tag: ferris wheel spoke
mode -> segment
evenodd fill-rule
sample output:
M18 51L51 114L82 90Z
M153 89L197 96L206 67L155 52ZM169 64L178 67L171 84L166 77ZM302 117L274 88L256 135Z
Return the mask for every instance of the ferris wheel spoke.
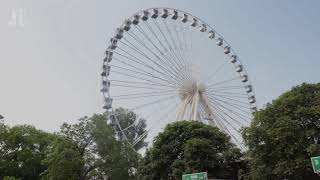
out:
M193 50L193 34L194 33L189 33L189 37L190 41L189 40L190 44L190 49ZM190 32L194 31L193 30L190 26L187 26L189 31Z
M176 74L176 73L171 70L167 68L162 65L161 65L154 60L144 53L140 51L137 50L137 46L136 48L133 44L132 46L134 46L134 48L130 48L137 52L141 55L146 59L153 63L153 65L155 65L160 68L163 72L161 74L165 76L169 76L168 75L172 78L176 79L179 78ZM121 42L127 46L130 46L126 44L127 43ZM128 40L124 38L125 41L129 42ZM134 56L135 58L136 59L140 59L138 58ZM152 67L152 69L156 69L154 68ZM157 58L159 59L158 55ZM139 43L141 43L140 40ZM150 67L150 65L147 66ZM149 47L148 49L150 50ZM158 70L157 72L159 72Z
M190 62L187 61L186 55L182 52L182 48L179 48L177 44L176 43L176 42L180 43L180 39L178 35L177 36L177 31L174 25L172 25L174 27L174 31L172 31L176 33L172 33L170 30L170 28L169 28L167 23L165 23L167 22L163 20L161 21L165 24L167 31L168 31L173 44L173 45L177 51L180 56L181 60L184 61L184 62L187 66ZM177 40L179 41L175 41L172 34L176 34ZM172 20L171 23L172 24Z
M162 21L166 28L168 33L169 33L170 38L174 47L176 50L178 55L180 55L177 57L181 57L178 59L182 61L180 61L183 65L184 63L184 66L188 67L188 63L183 57L181 53L181 52L177 46L173 37L172 33L168 27L167 22L166 24L166 20L165 22L163 18Z
M126 51L119 47L116 49L118 49L130 56L129 58L128 56L121 54L122 53L115 51L117 50L113 51L115 54L125 58L137 64L139 64L152 69L153 67L147 64L140 59L136 57L130 53ZM133 58L130 58L131 57Z
M164 91L162 92L151 92L141 93L137 93L121 95L112 96L114 100L132 99L139 98L147 98L157 96L157 97L165 95L171 95L175 94L173 92L175 91Z
M207 93L209 97L212 96L210 97L214 99L217 98L222 98L228 100L228 101L232 101L232 103L236 103L237 105L246 107L247 106L249 107L250 106L248 102L247 101L245 102L241 101L237 99L232 99L234 98L226 97L221 95L219 96L211 94L213 93L209 94ZM229 103L231 102L227 102Z
M181 85L179 84L178 84L175 82L165 79L161 78L150 73L143 73L139 71L131 70L133 69L125 68L120 66L114 65L110 66L117 69L121 69L126 71L127 72L132 72L136 74L138 74L144 77L150 77L155 78L159 80L163 80L161 81L166 82L172 85Z
M170 113L171 111L172 113L172 107L168 106L171 108L167 108L170 110L165 113L164 112L164 116L161 116L160 119L159 117L160 123L162 119L166 119L168 121L169 119L165 117L168 117ZM143 134L135 140L133 144L137 144L139 142L145 137L147 136L147 133L145 133ZM151 124L146 132L150 132L150 131L155 124ZM177 105L173 106L176 107L177 107ZM160 109L163 110L165 109ZM175 110L174 108L173 110ZM157 122L159 122L158 120Z
M240 125L245 125L243 124L239 121L237 120L233 117L230 115L232 114L243 120L244 121L247 123L249 122L247 118L248 117L244 117L240 116L237 112L236 114L235 111L225 107L226 106L221 105L220 103L213 99L211 99L211 102L210 102L213 107L213 108L217 109L221 112L227 116L231 119L238 123L242 124ZM226 112L224 111L227 111L231 113L231 114L229 114Z
M215 100L227 105L236 109L246 114L250 114L251 113L243 109L248 109L249 111L249 108L248 107L236 105L232 103L230 103L226 101L221 100L217 98L215 98Z
M239 121L238 121L232 117L227 113L223 110L225 110L236 116L240 119L241 119L247 123L249 123L248 119L250 119L250 118L243 115L244 114L239 114L241 113L234 111L236 110L231 110L231 109L226 107L215 100L211 99L213 100L211 100L213 104L214 103L216 109L218 109L223 112L223 114L227 115L229 118L237 122L241 122ZM242 126L245 126L245 124L242 124ZM222 108L218 108L218 106L220 107Z
M211 88L221 84L230 83L236 80L239 80L239 77L232 77L232 78L225 80L221 81L211 84L207 85L208 88Z
M133 74L129 74L113 70L113 74L114 73L128 77L141 80L146 82L157 83L159 83L154 81L153 81L149 79L145 79L134 75ZM173 86L177 87L174 85L173 85Z
M249 114L251 113L245 110L250 110L249 106L248 108L249 104L248 106L244 106L243 104L238 104L226 101L227 100L223 100L216 96L209 96L208 94L208 98L211 100L219 101L221 103L227 104L226 105L237 109L243 112L244 113Z
M116 60L121 63L130 67L132 67L138 70L138 71L127 68L126 68L119 66L115 65L111 65L111 67L115 67L116 68L121 69L132 72L142 75L149 77L153 77L154 78L168 83L174 85L174 84L179 85L181 85L171 80L168 80L171 78L165 79L164 79L158 76L156 76L153 74L142 69L131 65L127 63L126 62L116 58L113 58Z
M176 108L176 105L177 107L179 102L176 100L178 99L172 98L171 99L167 101L163 101L167 103L163 105L161 103L156 104L153 105L156 106L151 112L148 112L150 113L143 118L148 119L152 117L150 116L152 116L158 112L164 112L164 114L168 114L170 112L165 112L164 110L168 109L173 112L174 112L174 108ZM160 104L162 105L161 108L160 106L159 108ZM167 105L168 104L170 105Z
M174 57L176 57L173 59L176 59L178 64L179 64L179 69L183 69L182 70L186 68L182 68L187 65L183 65L183 64L177 54L174 52L172 47L168 40L168 39L165 34L161 29L157 21L156 20L152 21L154 22L158 29L160 33L163 37L168 46L169 50ZM190 72L188 72L184 71L189 78L190 80L191 76Z
M133 31L130 31L133 33L128 32L128 35L143 47L155 57L159 60L161 61L160 57L149 48ZM154 64L161 68L166 70L167 71L169 70L165 68L154 60L144 53L143 54L140 50L140 52L146 59L151 61Z
M218 92L214 92L213 90L214 93L213 94L217 96L225 97L234 98L244 99L248 99L248 95L246 94L241 94L244 96L241 96L237 95L239 96L236 95L222 94Z
M242 127L247 126L244 123L236 119L219 107L222 107L218 105L217 104L214 100L213 102L211 102L212 107L215 111L217 114L217 112L224 115L225 116L236 124L240 127Z
M171 92L178 92L175 90L166 90L164 91L157 91L149 92L137 93L125 94L113 96L114 97L122 97L131 96L140 95L155 94L159 94Z
M148 40L151 44L151 45L161 54L159 55L163 57L158 59L161 60L162 63L164 63L164 65L169 65L169 67L171 67L168 62L169 62L167 58L164 55L164 54L156 44L155 46L155 41L154 43L151 39L144 31L139 25L135 26L136 28L140 33L141 34L143 34L141 35L145 37L144 38Z
M229 97L229 96L231 97L246 98L248 97L248 94L246 93L228 92L230 91L213 91L215 94L220 95L226 96Z
M140 105L136 106L133 108L132 109L132 110L136 110L142 108L146 106L153 105L153 104L162 102L170 100L175 97L177 96L175 95L170 95L172 96L161 98L162 99L158 99L154 101L153 101Z
M232 86L216 86L209 88L215 90L215 91L224 90L228 90L232 89L230 90L235 89L244 89L245 87L243 84L242 85Z
M124 87L129 90L130 88L130 90L134 89L138 89L153 90L166 90L168 89L163 89L155 87L145 86L138 86L132 85L118 84L114 84L111 86L120 87Z
M236 138L233 134L228 128L226 128L228 132L228 133L235 142L236 144L242 146L240 147L244 148L240 139L241 138ZM221 122L225 125L223 126L227 126L223 123L227 123L235 132L239 132L239 130L235 127L228 121L222 116L219 114L217 114L218 117L224 120L222 121Z
M124 37L123 36L123 41L118 41L122 44L123 44L132 50L136 52L141 55L148 60L151 58L149 57L145 54L145 53L140 50L139 49L139 48ZM126 42L123 42L124 41Z
M191 65L192 60L191 59L190 55L188 55L187 50L184 49L183 44L184 43L182 43L184 39L179 37L179 34L176 29L176 25L177 24L173 23L174 29L175 34L178 40L179 45L182 52L183 58L184 60L185 58L187 67L185 70L189 70L188 69L192 70ZM182 34L184 33L179 33Z
M114 52L114 53L129 60L141 65L142 65L150 69L155 72L156 72L161 75L166 77L166 76L165 72L158 71L158 70L154 68L149 65L142 62L140 62L140 60L136 57L132 55L128 54L131 56L135 58L135 59L130 58L122 54L115 51ZM152 77L158 77L156 76L151 73L152 75ZM120 61L121 61L120 59L114 57L114 59L118 59ZM120 47L119 49L121 50ZM135 60L136 59L138 60Z
M178 75L178 70L174 68L170 62L169 64L170 60L165 56L165 53L160 50L160 48L155 45L155 44L147 34L146 36L146 34L143 30L138 24L136 27L141 34L151 43L160 54L161 57L163 57L158 59L161 60L162 63L173 70L175 74L175 76L181 80L182 80L184 79L180 79L182 78L176 75Z
M182 68L183 66L183 64L177 54L173 51L171 50L175 48L172 48L171 43L169 43L168 39L164 32L161 30L160 26L155 18L153 22L155 23L155 24L157 28L167 44L168 48L171 53L175 58L173 59L177 60L178 65L179 63L179 68Z
M145 44L144 45L143 41L132 31L131 30L132 34L128 32L129 35L139 43L146 49L155 57L160 61L163 62L159 56L154 52ZM163 67L165 66L161 65L151 58L147 56L144 56L160 68L168 72L168 71L170 72L167 68L169 67ZM175 74L174 74L177 79L179 77Z
M167 47L166 49L166 47L159 38L159 37L155 32L147 21L145 21L147 24L147 26L154 36L155 36L159 43L162 47L165 52L168 52L163 54L168 54L173 63L175 68L177 71L178 72L180 68L181 70L181 65L179 63L177 59L174 55L170 49L169 51ZM154 20L154 22L158 28L160 32L160 34L164 37L163 33L156 23L156 20ZM166 41L166 38L165 39Z
M177 63L173 57L172 54L168 53L165 52L170 52L168 50L163 44L156 33L155 32L147 21L143 21L147 24L146 25L151 33L157 40L160 45L164 51L164 52L162 51L161 51L163 56L165 56L167 58L172 59L172 61L169 61L169 65L170 63L171 65L175 70L176 73L179 74L177 73L179 70L179 64L177 64ZM166 54L170 56L171 57L167 57Z
M168 87L168 89L176 89L176 87L175 86L165 85L166 84L152 83L141 82L133 81L128 81L118 80L110 79L110 83L111 82L123 83L127 85L128 84L135 84L135 85L137 84L148 85L147 87L153 86L160 87ZM157 89L159 89L158 87Z
M214 92L212 93L206 93L207 96L213 99L215 99L219 100L223 102L229 103L229 104L237 106L250 110L250 106L246 99L241 98L237 98L228 96L221 95L219 94L215 94Z
M229 129L230 128L237 132L239 131L240 128L241 130L241 126L238 125L238 127L236 127L231 123L222 115L221 114L221 113L217 111L216 114L216 118L219 118L221 123L224 124L225 129L228 131L227 133L232 136L232 134ZM225 123L229 125L228 128L225 124ZM235 139L237 139L236 137Z

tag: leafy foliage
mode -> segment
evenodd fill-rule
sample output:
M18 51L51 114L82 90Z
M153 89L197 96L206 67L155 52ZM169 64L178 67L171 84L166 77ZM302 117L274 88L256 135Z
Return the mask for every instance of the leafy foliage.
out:
M105 118L101 116L94 116L96 117L91 119L93 119L93 124L94 130L92 134L94 141L96 145L95 148L95 152L100 156L99 167L100 171L104 172L110 180L127 180L135 178L135 173L134 169L138 167L138 156L137 152L133 150L131 146L128 146L126 142L116 141L114 133L110 126L106 123Z
M72 125L65 123L62 126L59 135L63 138L60 139L54 144L46 161L49 167L46 177L50 177L52 179L99 179L108 178L108 180L122 180L135 179L135 173L134 169L138 167L138 153L124 142L116 140L115 133L110 125L108 125L104 115L94 115L91 117L84 117L79 119L78 123ZM62 167L67 167L61 171ZM73 153L72 157L68 156ZM56 167L60 165L60 168Z
M135 139L136 139L142 135L146 132L146 120L144 119L139 118L137 114L127 109L122 108L118 108L114 110L114 115L110 116L110 124L114 126L118 133L119 131L120 133L120 130L117 124L116 119L118 120L121 127L127 127L127 130L125 131L125 135L129 142L133 143ZM144 141L146 137L145 135L134 147L137 151L141 149L142 148L147 146L147 143ZM124 139L123 134L119 133L117 135L119 139Z
M93 179L126 180L135 179L139 160L140 157L136 151L124 141L119 140L112 127L108 124L104 115L94 115L91 117L84 117L79 119L78 123L74 124L63 124L59 133L55 134L46 133L28 125L16 126L11 128L0 122L0 179L33 179L31 180L44 179L54 180L77 179L82 180ZM128 129L128 137L133 139L145 132L146 125L144 120L139 119L138 124ZM121 123L131 123L136 121L137 117L133 112L124 109L120 109L118 113ZM143 139L139 145L135 148L139 149L145 145Z
M170 124L165 128L164 132L159 134L154 141L153 147L147 150L146 154L139 169L140 179L148 180L153 179L167 180L168 179L181 179L182 174L196 172L207 171L210 177L221 178L229 178L236 177L237 173L241 166L241 155L240 150L230 143L230 138L219 130L218 128L210 126L194 121L182 121Z
M320 134L320 83L316 84L302 84L285 93L275 100L271 104L267 104L266 108L261 110L255 114L255 118L250 127L244 130L243 136L246 143L249 148L248 154L250 158L251 170L250 176L254 179L311 179L316 177L312 170L310 159L311 153L316 153L316 146L311 145L319 142Z
M78 149L76 144L74 144L74 142L67 139L63 137L58 137L53 143L46 158L43 162L44 162L44 164L48 165L48 169L43 174L44 179L64 180L65 179L79 179L83 178L83 172L84 162L82 157Z
M4 176L9 176L24 179L29 179L35 180L40 179L40 174L45 171L46 167L42 162L46 156L46 151L51 142L54 138L52 135L36 129L31 126L23 125L21 126L17 126L10 128L6 126L1 126L0 137L0 179L4 178Z

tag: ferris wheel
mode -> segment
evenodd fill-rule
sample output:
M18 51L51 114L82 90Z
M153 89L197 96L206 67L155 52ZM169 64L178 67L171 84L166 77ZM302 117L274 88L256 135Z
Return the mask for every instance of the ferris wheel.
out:
M148 135L149 140L156 136L166 124L176 121L187 120L199 121L217 127L230 136L232 141L241 148L243 146L240 132L241 128L248 126L252 118L252 114L257 108L253 89L247 73L238 56L227 41L216 30L199 18L181 10L169 8L151 8L136 13L131 17L127 18L117 30L115 34L110 40L103 63L102 72L102 92L104 96L104 108L111 115L115 108L122 107L132 110L142 118L146 120L147 131L130 143L134 146ZM126 131L137 122L121 127L114 113L115 119L114 125L126 138Z

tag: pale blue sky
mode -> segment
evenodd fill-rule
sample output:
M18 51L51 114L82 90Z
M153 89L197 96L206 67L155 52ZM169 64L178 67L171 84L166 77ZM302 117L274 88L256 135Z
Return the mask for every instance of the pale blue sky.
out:
M184 0L174 1L170 0L162 1L141 0L113 1L45 0L15 1L7 0L0 2L0 113L6 117L6 122L12 125L17 124L32 124L39 128L52 131L57 130L62 122L74 122L77 118L94 113L101 112L102 97L99 91L100 83L100 67L108 41L115 29L127 17L144 8L163 6L181 9L201 18L211 25L229 41L242 60L251 78L255 91L259 107L275 98L293 86L305 82L320 82L320 59L316 53L320 51L320 29L319 16L320 1L314 0L303 1L293 0L244 1L232 0L190 1ZM23 8L23 27L13 27L8 25L12 16L12 12Z

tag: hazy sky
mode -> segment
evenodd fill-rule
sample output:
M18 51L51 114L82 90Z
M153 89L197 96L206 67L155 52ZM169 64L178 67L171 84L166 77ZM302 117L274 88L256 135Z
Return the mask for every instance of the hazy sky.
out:
M99 91L100 85L100 68L108 40L113 34L115 29L127 17L139 10L150 7L172 7L187 11L201 18L211 25L230 42L241 58L251 78L255 91L259 107L275 98L293 86L305 82L320 82L320 57L315 53L320 52L320 27L319 16L320 1L316 0L300 1L296 0L234 1L221 0L193 1L182 0L178 1L168 0L164 1L140 0L115 1L99 0L84 1L76 0L35 0L23 1L1 0L0 6L0 112L6 119L6 123L13 125L18 124L31 124L45 130L56 131L63 122L73 123L82 116L102 112L102 96ZM14 13L22 16L22 21L15 24L11 21Z

